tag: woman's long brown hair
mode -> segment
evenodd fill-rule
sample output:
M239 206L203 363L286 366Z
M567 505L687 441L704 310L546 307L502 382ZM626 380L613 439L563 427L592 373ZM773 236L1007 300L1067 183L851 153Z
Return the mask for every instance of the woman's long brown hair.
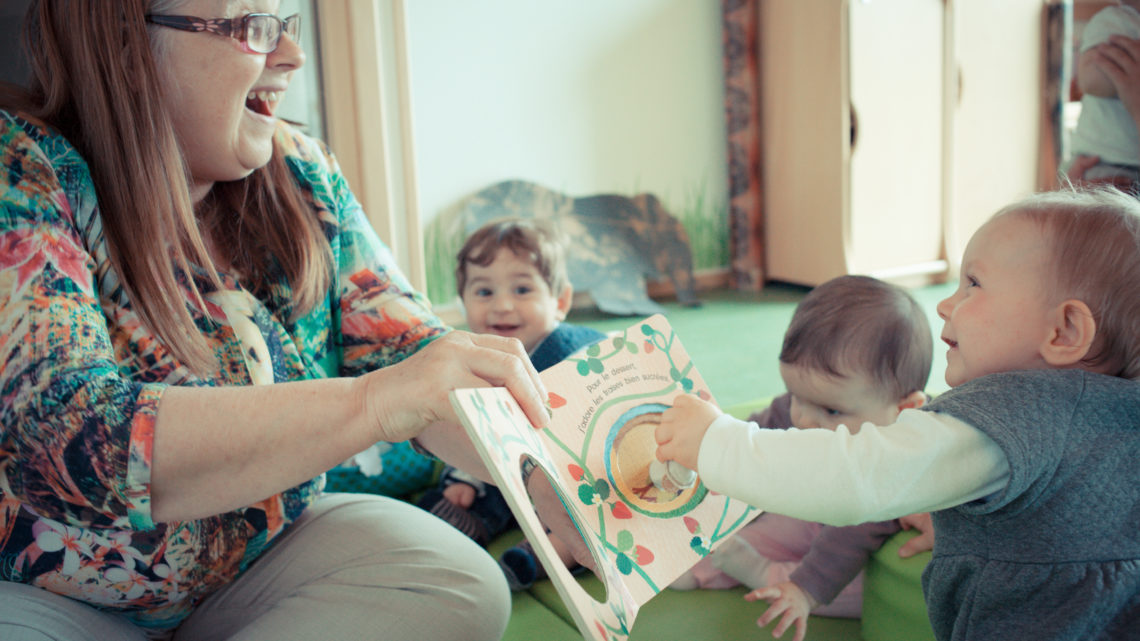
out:
M201 219L215 247L240 274L244 285L260 295L268 292L275 272L284 274L293 288L292 316L304 314L328 293L332 253L315 214L308 208L275 143L271 163L239 181L216 184L196 213L189 194L187 170L166 107L157 62L144 18L151 3L145 0L32 0L25 25L25 43L32 69L29 93L15 106L58 129L80 152L89 165L98 200L110 260L140 319L167 345L176 358L198 373L208 372L217 364L179 292L177 269L189 275L191 264L202 265L220 287L198 223ZM202 298L191 277L184 279L199 306Z

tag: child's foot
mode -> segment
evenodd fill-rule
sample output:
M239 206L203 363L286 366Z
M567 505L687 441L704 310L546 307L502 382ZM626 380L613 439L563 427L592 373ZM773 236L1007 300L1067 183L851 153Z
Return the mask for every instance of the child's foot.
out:
M440 493L436 496L430 496L429 492L420 502L419 506L450 524L480 545L486 545L489 541L489 536L486 527L481 520L465 509L452 503Z
M520 544L505 551L500 558L499 564L503 571L511 591L523 591L528 589L538 580L547 576L546 572L529 543L525 541Z
M507 579L508 585L512 591L524 591L533 586L535 582L547 578L548 574L529 542L525 540L519 544L505 551L500 558L499 563ZM584 574L588 569L584 566L575 563L567 568L574 577Z

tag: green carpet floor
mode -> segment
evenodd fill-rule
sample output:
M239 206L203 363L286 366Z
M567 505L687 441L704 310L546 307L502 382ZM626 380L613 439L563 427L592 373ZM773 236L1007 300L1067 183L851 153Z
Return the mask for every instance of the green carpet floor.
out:
M778 372L778 356L784 332L796 305L809 289L790 285L770 284L762 291L755 293L728 291L701 292L702 307L685 308L673 301L662 301L667 317L720 406L729 406L781 393L785 390ZM943 377L945 369L945 345L938 339L943 324L934 310L938 302L953 293L956 284L940 284L909 290L928 313L934 340L934 358L927 393L936 394L948 389ZM586 325L606 332L623 329L639 322L639 318L610 316L593 309L573 309L568 322Z

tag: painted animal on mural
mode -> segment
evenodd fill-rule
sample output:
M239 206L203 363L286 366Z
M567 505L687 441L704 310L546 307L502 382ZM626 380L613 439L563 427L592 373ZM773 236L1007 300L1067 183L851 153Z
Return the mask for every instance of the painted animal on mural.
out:
M573 197L534 183L518 180L509 180L492 185L471 197L459 214L462 228L467 235L491 220L508 216L546 219L568 239L567 262L569 277L576 292L587 292L601 311L621 315L646 315L663 312L662 308L647 296L646 279L670 279L679 302L690 307L701 304L696 295L688 234L678 219L666 211L656 196L646 193L630 197L612 194Z

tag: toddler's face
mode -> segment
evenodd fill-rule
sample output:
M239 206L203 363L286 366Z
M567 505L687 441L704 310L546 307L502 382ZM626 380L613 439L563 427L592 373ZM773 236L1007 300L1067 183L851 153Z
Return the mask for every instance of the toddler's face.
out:
M958 288L953 295L939 303L937 310L944 323L941 338L948 345L946 379L949 386L956 386L978 377L991 373L1047 367L1041 351L1048 340L1052 327L1048 315L1052 308L1048 303L1048 256L1046 235L1037 224L1013 212L985 223L972 237L965 251Z
M837 377L799 365L780 363L780 372L791 398L791 418L794 426L803 429L823 428L833 431L845 424L852 433L857 432L863 423L868 422L878 425L887 425L895 421L900 411L900 399L892 399L866 374Z
M467 322L472 332L518 338L529 353L557 327L569 309L571 298L569 288L558 297L554 294L534 265L508 249L500 249L491 264L484 267L469 262L466 270L468 275L462 295Z

